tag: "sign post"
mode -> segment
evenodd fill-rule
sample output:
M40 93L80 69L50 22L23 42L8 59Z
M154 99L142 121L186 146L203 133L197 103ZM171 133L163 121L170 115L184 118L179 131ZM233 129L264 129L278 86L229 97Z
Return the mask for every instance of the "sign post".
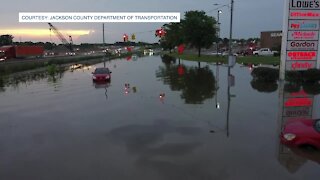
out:
M284 10L283 29L283 34L281 55L280 76L280 80L285 80L285 71L297 71L306 70L314 68L319 68L320 62L319 29L320 31L320 0L285 0Z

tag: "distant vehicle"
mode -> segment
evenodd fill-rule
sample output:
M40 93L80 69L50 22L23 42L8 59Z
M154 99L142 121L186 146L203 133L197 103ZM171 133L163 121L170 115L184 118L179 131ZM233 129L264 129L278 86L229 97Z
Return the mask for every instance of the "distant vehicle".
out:
M290 147L298 147L315 149L320 150L320 119L315 120L311 119L295 119L290 121L288 121L285 125L280 138L282 143Z
M110 81L111 79L111 74L112 72L107 68L96 68L94 72L92 72L93 76L92 77L93 81L97 82L100 81Z
M0 51L3 53L0 53L0 59L2 59L7 60L13 58L19 58L38 57L43 57L44 53L44 48L41 46L2 46L1 48L0 46Z
M212 52L211 55L219 56L223 54L220 52Z
M275 51L272 51L268 48L262 48L256 51L253 51L253 55L260 56L273 56L277 53L279 52Z
M228 56L229 54L229 52L228 51L224 51L222 54L222 56ZM234 56L238 56L238 54L236 53L231 54Z

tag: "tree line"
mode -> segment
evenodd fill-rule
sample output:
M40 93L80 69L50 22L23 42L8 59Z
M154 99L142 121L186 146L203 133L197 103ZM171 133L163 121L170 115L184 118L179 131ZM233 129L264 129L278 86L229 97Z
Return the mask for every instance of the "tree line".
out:
M227 48L229 42L229 38L218 38L217 36L218 26L217 22L215 18L207 15L204 11L189 11L185 13L185 18L179 23L174 23L164 24L163 28L167 34L160 39L161 47L171 52L174 48L182 44L184 44L188 47L192 48L196 48L198 52L198 56L201 56L201 48L207 48L211 47L214 43L218 43ZM237 45L242 45L242 46L250 44L259 42L261 40L258 38L250 38L248 39L233 39L233 43L237 43Z

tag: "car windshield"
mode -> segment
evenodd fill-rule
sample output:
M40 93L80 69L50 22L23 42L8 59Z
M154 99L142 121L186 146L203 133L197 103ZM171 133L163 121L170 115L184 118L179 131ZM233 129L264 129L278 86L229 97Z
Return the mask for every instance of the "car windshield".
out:
M97 68L94 73L97 74L108 74L109 73L109 69L107 68Z

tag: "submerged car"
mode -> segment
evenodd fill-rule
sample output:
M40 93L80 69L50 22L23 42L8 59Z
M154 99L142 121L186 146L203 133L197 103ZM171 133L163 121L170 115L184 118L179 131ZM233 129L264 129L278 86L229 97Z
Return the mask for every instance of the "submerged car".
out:
M292 119L294 120L289 120L285 125L281 134L280 137L282 144L286 145L290 147L306 148L317 149L315 150L320 150L320 119Z
M93 76L92 75L92 80L96 82L101 81L110 81L111 79L111 74L112 72L107 68L96 68L94 72L92 72Z

